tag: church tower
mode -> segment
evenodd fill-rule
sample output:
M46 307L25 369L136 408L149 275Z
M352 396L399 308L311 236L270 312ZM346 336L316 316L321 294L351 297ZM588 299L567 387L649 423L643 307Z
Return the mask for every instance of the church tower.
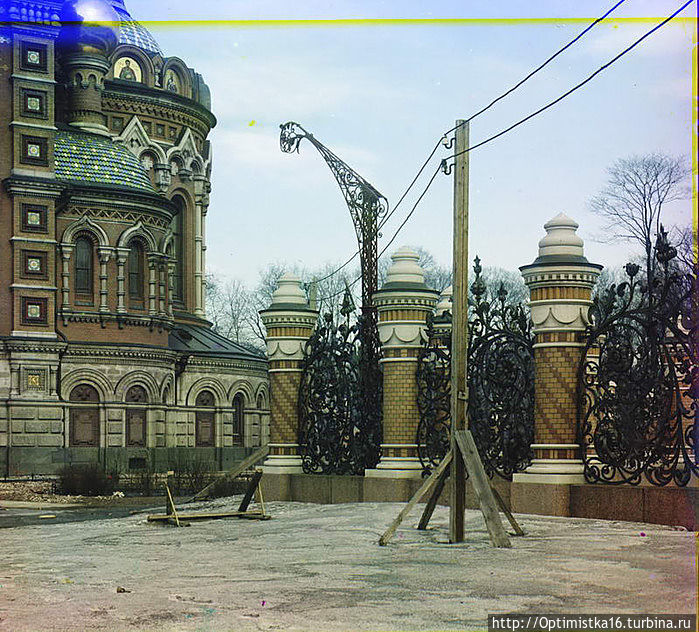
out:
M10 0L0 8L0 138L0 471L8 474L51 473L66 463L89 461L115 462L121 470L151 465L161 470L183 455L208 460L212 468L223 468L266 440L268 424L267 368L265 357L213 333L205 313L206 220L209 204L212 151L207 136L216 123L204 78L177 57L166 57L148 30L132 18L122 0L70 0L66 2Z

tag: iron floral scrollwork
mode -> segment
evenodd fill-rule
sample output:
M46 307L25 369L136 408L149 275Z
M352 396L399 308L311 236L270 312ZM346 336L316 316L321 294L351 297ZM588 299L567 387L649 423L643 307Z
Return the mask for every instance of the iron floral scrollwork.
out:
M652 484L662 486L672 483L684 487L698 471L697 402L699 398L699 370L697 366L697 345L698 341L696 275L681 272L675 261L676 253L661 226L655 249L655 261L642 276L638 264L626 264L627 280L600 293L594 300L589 312L589 325L581 363L578 396L578 430L583 449L586 481L594 483L619 484L639 484L644 478Z
M440 331L435 328L434 317L430 314L427 321L426 338L418 355L417 374L418 396L417 402L420 415L417 436L418 456L423 467L423 473L428 474L432 468L437 466L450 447L451 411L450 407L451 385L451 337L450 328ZM448 313L438 319L450 322Z
M533 336L529 314L521 304L508 304L507 293L502 282L493 301L487 301L485 284L481 276L480 259L476 257L474 266L475 280L472 285L473 303L469 320L469 350L468 371L469 399L468 403L469 425L486 471L492 477L495 473L510 481L514 472L523 471L530 464L533 454L531 447L534 437L534 379Z
M373 390L375 401L369 403L362 401L362 394L368 390L362 383L361 363L360 324L351 325L347 322L335 325L331 314L327 314L306 343L304 354L302 379L299 390L299 430L298 439L304 472L326 474L363 474L365 468L374 468L380 459L381 418L368 418L362 413L368 407L380 410L381 386Z
M480 260L477 256L474 263L475 280L471 287L472 295L469 318L468 378L469 393L468 408L469 425L487 473L491 477L496 474L509 480L514 472L523 470L531 463L534 432L534 380L533 337L529 316L523 305L512 305L507 302L507 292L502 283L493 302L487 299L487 289L482 277ZM417 436L419 458L426 473L441 460L449 448L451 423L450 412L450 355L451 339L446 326L438 335L434 321L430 319L427 330L427 339L419 355L417 374L420 419Z
M388 200L366 180L300 125L292 121L281 125L280 146L282 151L289 153L299 150L300 143L304 138L313 145L325 160L342 192L354 225L360 252L362 291L361 314L359 319L357 339L359 369L359 384L357 398L361 411L357 425L359 435L354 448L358 453L354 458L357 468L361 464L370 469L378 463L382 430L381 426L382 408L382 373L379 364L381 349L378 334L378 316L372 298L378 287L377 258L377 244L379 233L379 221L388 214Z

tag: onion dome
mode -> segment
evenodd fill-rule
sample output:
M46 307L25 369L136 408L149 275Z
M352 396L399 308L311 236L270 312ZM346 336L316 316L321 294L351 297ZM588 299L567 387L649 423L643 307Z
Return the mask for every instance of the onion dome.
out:
M111 4L117 14L120 21L119 34L119 43L132 45L140 48L151 54L156 54L163 55L161 48L148 30L144 26L133 19L126 8L124 4L123 0L112 0Z
M62 6L60 16L61 28L58 40L58 44L64 49L90 53L100 53L108 56L114 49L118 43L120 18L108 0L67 0Z

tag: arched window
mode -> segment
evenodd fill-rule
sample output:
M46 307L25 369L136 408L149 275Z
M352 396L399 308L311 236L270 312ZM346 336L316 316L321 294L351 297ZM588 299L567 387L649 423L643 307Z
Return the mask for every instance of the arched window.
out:
M99 447L99 396L95 388L86 384L75 386L68 397L71 403L70 416L70 446Z
M185 266L184 261L185 255L183 247L183 242L184 219L186 204L182 197L178 196L172 199L177 208L177 212L173 219L172 228L173 235L172 242L172 255L175 259L173 286L173 300L180 303L184 302L184 272Z
M143 308L144 296L144 250L142 246L137 240L130 243L130 249L128 259L128 289L129 297L132 307Z
M215 444L215 400L214 396L210 391L204 390L198 394L195 404L198 409L195 414L196 422L195 435L195 440L196 446L203 447L213 447Z
M94 269L93 242L87 236L81 236L75 241L74 285L77 304L93 304L94 280Z
M242 393L237 393L234 398L232 403L233 417L233 426L234 442L241 444L243 443L244 431L244 399Z
M142 386L134 385L127 390L126 397L127 408L126 411L126 446L146 446L146 416L147 410L146 405L148 400L146 391Z
M264 398L261 392L258 396L257 401L257 409L260 410L264 409Z

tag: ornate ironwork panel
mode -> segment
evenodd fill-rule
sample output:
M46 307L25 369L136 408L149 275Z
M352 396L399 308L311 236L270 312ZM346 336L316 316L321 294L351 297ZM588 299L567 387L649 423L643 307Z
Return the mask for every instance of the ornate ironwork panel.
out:
M601 293L595 298L589 313L590 321L580 371L578 398L578 430L583 449L586 481L610 484L639 483L644 479L655 485L687 485L692 475L699 475L697 421L699 390L697 307L696 277L680 270L675 261L676 251L668 242L666 232L661 228L655 248L656 263L642 275L638 265L626 264L628 280Z
M450 358L451 342L450 325L451 319L447 316L439 317L439 324L447 324L447 329L437 329L431 314L428 318L425 343L418 355L417 373L419 422L417 435L418 455L425 474L438 465L449 449L450 445L451 412L450 408L451 388L451 363Z
M381 437L372 432L374 420L367 421L363 416L362 387L360 369L361 346L359 342L359 325L350 326L344 323L337 326L332 322L332 315L327 314L306 343L302 379L299 391L299 434L298 439L305 472L325 474L362 474L365 468L374 467L378 461Z
M507 302L507 292L502 283L494 300L489 302L479 257L474 262L475 280L471 287L472 297L469 313L468 381L469 393L468 407L469 425L487 473L491 477L496 474L509 480L513 473L525 469L533 456L531 446L534 436L534 380L533 337L528 313L522 305L512 305ZM434 335L434 323L429 323L428 338L418 360L418 378L420 420L417 439L420 461L427 472L448 452L450 440L450 339L444 335Z

